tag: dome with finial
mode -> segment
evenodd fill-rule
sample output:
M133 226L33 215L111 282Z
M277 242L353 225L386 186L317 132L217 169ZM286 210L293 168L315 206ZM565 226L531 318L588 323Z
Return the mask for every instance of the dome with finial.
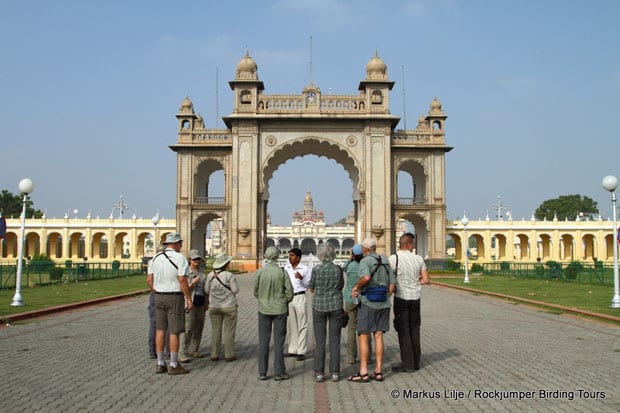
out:
M438 100L436 96L432 101L430 105L430 108L429 113L432 114L443 114L442 107L442 106L439 100Z
M249 56L249 52L246 48L246 55L241 59L237 65L236 70L235 80L258 80L257 71L257 65L255 61Z
M375 54L366 65L366 74L367 72L366 80L387 80L387 66L379 56L377 51L375 51Z
M184 100L183 100L181 104L180 113L187 114L192 114L194 113L193 104L191 100L190 100L188 96L186 96Z

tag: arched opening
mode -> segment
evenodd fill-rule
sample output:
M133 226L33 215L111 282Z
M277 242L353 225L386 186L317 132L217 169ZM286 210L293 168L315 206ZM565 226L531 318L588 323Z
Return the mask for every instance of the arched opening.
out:
M484 238L479 234L472 233L469 237L470 259L477 260L479 259L483 261L486 257L486 253L484 241Z
M68 258L72 259L83 258L85 250L85 237L81 232L71 233L69 240L70 240L69 245Z
M279 240L279 244L278 247L281 253L286 253L292 248L291 241L291 240L287 238L284 238Z
M133 255L137 258L140 257L151 257L155 254L149 254L155 251L153 238L153 234L149 232L143 232L138 234L137 238L137 242L135 247L135 251ZM147 248L147 244L149 245Z
M607 260L611 260L614 258L613 251L613 247L614 243L613 234L609 234L604 237L605 250L604 252L606 261Z
M271 224L278 227L280 250L284 252L292 248L301 248L303 254L311 253L315 255L317 246L328 241L334 246L339 256L342 256L346 248L340 240L350 238L350 249L356 236L356 211L359 207L359 170L349 152L337 144L321 138L312 137L286 143L274 151L264 164L263 173L263 199L267 204L266 210ZM277 200L284 199L296 201L298 206L296 211L288 210L290 203L269 202L270 199Z
M207 212L199 215L195 220L194 229L192 232L192 243L193 249L197 249L202 256L213 256L223 252L227 253L227 232L224 219L220 216L211 212Z
M315 240L310 238L305 238L301 241L301 245L302 255L310 255L308 254L316 255L317 251L317 244Z
M47 248L46 249L48 257L54 260L57 259L61 259L63 256L63 240L61 234L56 232L53 232L48 234Z
M225 176L223 166L219 160L213 159L206 159L201 161L197 168L194 181L196 186L194 203L206 205L222 205L226 203L224 187L225 187Z
M25 257L32 257L36 255L40 254L40 238L38 234L34 232L25 235L24 254Z
M426 204L426 177L423 166L420 163L413 160L407 160L399 165L395 197L395 203L399 205L421 205Z
M575 259L574 252L574 237L569 234L563 234L560 238L560 260L567 261L572 261Z
M127 242L126 238L128 234L126 232L116 233L114 240L113 254L113 259L129 258L129 245L127 245L128 241Z
M524 234L518 234L514 240L514 261L521 261L528 260L530 251L529 248L529 237Z
M594 246L595 244L594 239L594 235L590 234L585 234L582 239L582 252L583 250L582 258L583 260L592 261L596 257L595 252Z
M92 258L96 260L99 259L104 259L108 258L108 241L106 236L104 233L98 232L93 235L92 239L91 252Z
M2 258L17 258L17 234L11 232L7 232L5 236L2 240Z
M544 262L550 260L551 256L552 247L551 236L548 234L539 234L537 241L537 260Z
M423 257L424 258L428 258L428 243L429 231L426 222L423 217L414 212L410 213L402 214L400 218L402 221L399 226L402 230L395 232L395 249L398 249L398 244L400 236L405 232L411 232L415 235L414 248L414 253Z
M503 234L495 234L492 238L492 257L494 256L496 260L500 261L504 261L508 259L507 254L507 237Z

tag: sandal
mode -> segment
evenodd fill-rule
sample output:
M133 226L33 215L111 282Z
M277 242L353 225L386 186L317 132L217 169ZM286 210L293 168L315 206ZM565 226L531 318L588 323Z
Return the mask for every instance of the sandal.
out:
M369 381L369 375L367 374L363 374L363 375L359 372L352 376L349 376L347 380L353 382L368 383Z
M380 381L380 382L384 380L382 372L372 372L369 377L373 380Z

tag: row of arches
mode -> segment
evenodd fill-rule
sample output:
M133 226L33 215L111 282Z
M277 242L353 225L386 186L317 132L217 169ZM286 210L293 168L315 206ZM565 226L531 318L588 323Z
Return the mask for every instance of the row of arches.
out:
M613 236L607 228L587 233L565 232L538 232L532 233L508 231L504 232L488 233L473 232L467 234L468 253L470 257L484 262L499 261L521 261L525 262L550 261L592 261L597 260L608 261L613 259ZM446 234L454 240L454 258L458 260L464 259L464 252L463 231L450 231Z
M311 254L316 255L318 246L324 243L330 244L334 249L338 257L348 257L350 254L355 242L352 238L348 238L340 240L334 238L324 239L303 238L305 239L294 239L286 238L276 239L269 237L265 246L269 247L273 246L279 249L281 253L285 253L294 248L301 248L303 256Z
M156 247L154 232L145 231L136 233L135 238L129 231L116 232L111 235L104 232L95 232L89 235L85 232L71 232L64 236L62 232L50 232L43 236L38 232L25 232L23 257L32 257L44 254L53 260L72 260L76 259L97 261L124 260L138 261L145 256L151 256ZM18 251L18 233L9 231L0 243L0 257L8 260L17 259ZM159 234L160 238L159 242L164 241L167 231Z

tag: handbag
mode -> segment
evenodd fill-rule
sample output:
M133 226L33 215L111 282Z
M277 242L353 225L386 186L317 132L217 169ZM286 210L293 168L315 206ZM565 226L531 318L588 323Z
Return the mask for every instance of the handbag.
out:
M343 309L340 319L341 323L341 328L343 328L347 327L349 320L349 316L347 312Z
M201 306L205 304L205 295L201 294L194 294L192 301L192 304L195 306Z

